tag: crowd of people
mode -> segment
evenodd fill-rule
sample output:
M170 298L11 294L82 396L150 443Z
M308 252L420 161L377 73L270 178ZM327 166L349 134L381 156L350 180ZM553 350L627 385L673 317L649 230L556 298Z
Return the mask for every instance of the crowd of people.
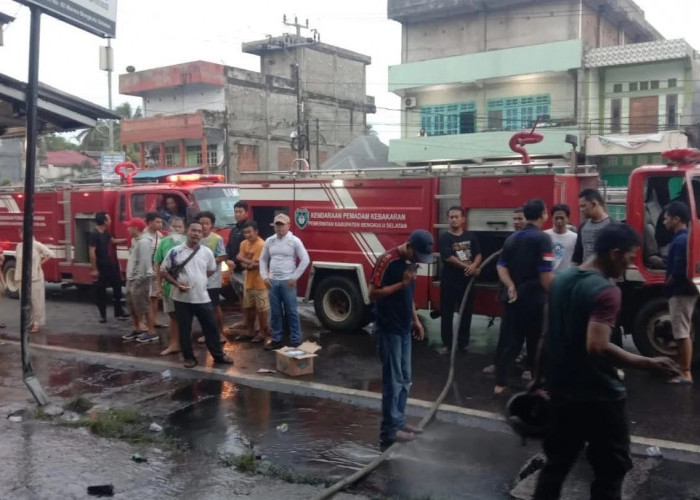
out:
M233 364L233 360L224 353L222 346L230 329L224 326L224 318L220 303L222 291L222 263L226 262L232 273L232 283L239 294L244 314L244 324L233 325L244 332L236 336L234 340L261 343L266 351L284 347L283 332L286 323L290 332L290 347L301 345L301 329L297 306L297 282L311 261L302 241L290 232L290 216L278 212L273 221L275 234L264 240L259 236L259 228L255 221L249 219L249 207L245 201L238 201L234 207L236 222L230 233L228 243L214 231L217 216L209 211L201 211L187 225L174 206L169 206L167 218L163 212L149 212L145 218L133 218L125 223L130 236L129 254L126 272L126 302L129 313L125 313L122 307L121 283L116 245L126 243L126 239L115 239L110 230L112 219L104 212L95 215L96 228L90 236L89 249L92 275L95 279L96 299L101 323L107 322L107 288L112 287L115 318L119 320L130 319L132 328L122 339L146 344L161 341L155 328L163 326L157 322L160 302L170 319L169 345L162 351L162 355L181 353L186 367L197 366L191 334L193 318L198 318L203 333L195 341L205 344L216 364ZM168 234L164 236L163 227L167 219ZM41 246L35 245L35 252L42 252ZM42 318L37 316L37 326Z

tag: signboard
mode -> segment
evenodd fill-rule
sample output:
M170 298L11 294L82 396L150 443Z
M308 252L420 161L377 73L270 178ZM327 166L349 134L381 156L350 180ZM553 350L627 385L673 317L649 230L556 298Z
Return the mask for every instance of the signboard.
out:
M396 210L392 209L370 210L350 210L323 208L314 209L300 208L295 211L294 220L297 227L302 230L309 228L325 231L336 231L345 232L350 231L373 232L406 232L409 227L415 227L420 216L421 209L410 209Z
M26 5L39 7L44 13L104 38L114 38L116 34L117 0L16 0Z
M101 170L101 174L103 182L119 182L120 178L115 172L116 165L125 161L126 157L125 152L102 152L100 158Z

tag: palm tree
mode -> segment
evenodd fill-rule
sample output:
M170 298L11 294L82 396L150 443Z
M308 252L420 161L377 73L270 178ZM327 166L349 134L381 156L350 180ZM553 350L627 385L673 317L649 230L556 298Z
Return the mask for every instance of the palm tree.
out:
M83 130L77 137L81 150L86 151L109 151L109 125L110 120L105 120L99 119L94 127ZM124 102L116 107L113 111L123 119L137 119L143 116L142 110L140 106L133 107L129 102ZM112 125L112 130L115 146L118 147L120 140L120 121L114 121ZM127 158L133 161L139 158L140 153L135 145L131 145L127 150Z

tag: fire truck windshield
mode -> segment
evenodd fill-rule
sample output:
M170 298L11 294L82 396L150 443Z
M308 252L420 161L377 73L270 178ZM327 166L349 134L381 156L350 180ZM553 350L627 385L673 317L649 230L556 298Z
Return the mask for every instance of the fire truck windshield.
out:
M208 186L210 187L202 187L194 190L193 195L199 211L212 211L216 217L216 228L223 228L235 224L234 209L234 205L240 198L239 189L234 187Z

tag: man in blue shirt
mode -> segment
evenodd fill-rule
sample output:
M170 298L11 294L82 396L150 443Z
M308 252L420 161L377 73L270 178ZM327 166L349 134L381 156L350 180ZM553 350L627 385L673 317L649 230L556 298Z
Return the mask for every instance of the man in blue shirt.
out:
M671 380L671 383L682 384L692 384L691 364L693 351L691 335L692 318L698 296L697 288L688 280L687 271L688 232L687 225L690 217L688 207L685 203L678 201L673 201L664 209L663 223L667 230L675 235L670 245L667 263L665 292L669 300L669 307L673 335L678 347L678 361L681 368L681 375Z
M382 364L382 420L380 434L380 447L385 448L396 442L405 442L413 440L422 430L406 423L405 411L411 380L411 330L419 341L424 338L424 331L416 312L413 299L418 263L428 263L432 261L433 236L426 230L415 230L409 237L407 242L390 250L380 257L375 265L370 279L369 292L370 299L375 302L375 335Z
M505 289L503 299L505 303L499 336L499 346L495 368L496 380L494 394L498 396L506 391L511 368L525 340L527 349L527 365L529 370L534 364L536 351L543 326L546 295L551 279L553 259L551 238L540 229L547 219L546 206L541 199L533 199L524 204L523 210L527 223L523 229L512 234L506 241L497 265L498 276Z

